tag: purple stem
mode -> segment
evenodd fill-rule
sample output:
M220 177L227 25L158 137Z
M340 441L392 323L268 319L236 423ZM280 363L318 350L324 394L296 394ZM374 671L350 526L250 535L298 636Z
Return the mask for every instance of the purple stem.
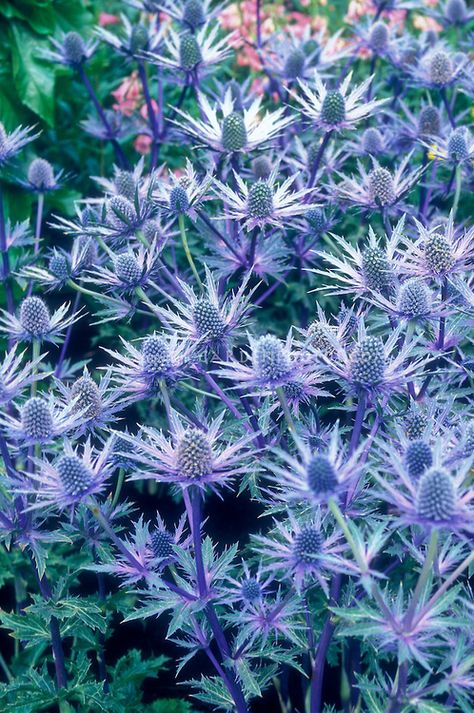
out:
M50 630L57 685L59 689L67 688L67 675L64 652L60 633L59 622L55 616L51 616L50 621ZM45 574L40 578L34 557L30 555L31 562L33 567L41 594L45 601L50 601L53 599L50 585Z
M199 488L194 488L190 498L191 512L191 522L190 524L192 533L195 559L198 590L200 598L205 602L209 594L207 583L202 550L201 533L202 511L202 494ZM205 607L205 612L210 626L221 654L224 660L231 658L231 652L223 631L211 602L208 602ZM247 713L248 709L241 689L235 679L229 677L223 682L228 686L235 703L237 713Z
M316 178L317 172L326 148L332 134L332 130L326 132L320 146L312 167L308 183L308 187L313 187Z
M242 257L235 249L225 237L212 223L202 211L196 210L198 216L205 224L226 246L233 255L242 263Z
M456 125L454 118L452 109L447 97L446 90L444 87L440 90L440 94L446 109L450 123L453 129Z
M311 680L310 705L310 713L320 713L321 707L322 691L326 658L327 651L329 647L335 627L330 613L328 613L325 620L316 653ZM337 605L341 587L342 575L336 574L331 583L329 605Z
M113 131L105 113L98 99L94 89L82 65L81 64L78 68L80 77L92 101L102 123L107 133L107 137L111 142L113 146L117 161L121 167L128 167L128 161L121 146L113 135Z
M364 418L365 413L366 409L367 399L366 393L364 391L360 391L358 397L358 403L357 408L349 449L349 455L352 455L357 448L359 441Z

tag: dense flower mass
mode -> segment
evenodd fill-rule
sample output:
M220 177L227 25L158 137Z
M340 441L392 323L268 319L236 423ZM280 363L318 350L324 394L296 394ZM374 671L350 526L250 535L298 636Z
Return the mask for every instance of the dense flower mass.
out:
M0 710L6 713L153 713L172 712L463 713L474 710L474 609L469 578L474 568L474 503L474 227L472 219L474 176L474 11L465 0L355 0L344 4L298 0L134 0L45 2L0 4L4 43L0 123L0 535L2 542L0 624L15 642L0 655Z

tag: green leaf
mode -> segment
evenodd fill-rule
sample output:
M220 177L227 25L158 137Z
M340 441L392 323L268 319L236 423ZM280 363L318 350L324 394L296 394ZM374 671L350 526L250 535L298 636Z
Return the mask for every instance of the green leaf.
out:
M17 22L12 22L10 26L10 37L11 43L13 76L21 102L51 126L54 126L54 96L55 74L54 68L38 59L38 53L39 47L37 38L29 32L24 24Z

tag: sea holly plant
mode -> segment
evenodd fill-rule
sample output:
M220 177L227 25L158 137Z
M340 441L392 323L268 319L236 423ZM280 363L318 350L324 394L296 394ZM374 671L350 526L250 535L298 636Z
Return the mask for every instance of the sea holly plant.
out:
M469 578L474 572L474 408L473 404L474 236L470 203L474 181L472 11L459 0L427 6L415 0L350 4L344 17L308 3L116 0L106 12L91 1L98 26L60 26L37 59L61 78L56 93L59 113L71 117L67 128L60 120L53 142L50 128L0 114L0 240L2 291L0 322L0 470L1 602L0 705L5 713L114 713L303 711L307 713L467 713L474 709L473 607ZM17 223L12 191L25 196L29 212ZM71 88L84 100L79 111L67 109Z

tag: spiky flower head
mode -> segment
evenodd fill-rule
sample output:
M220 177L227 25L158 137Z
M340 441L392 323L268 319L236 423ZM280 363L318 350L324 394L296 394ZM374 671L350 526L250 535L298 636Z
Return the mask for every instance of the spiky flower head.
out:
M143 340L141 349L144 369L151 373L158 374L165 373L170 367L172 363L168 339L162 335L154 334L148 336Z
M385 293L394 287L394 275L392 266L385 250L374 244L366 247L362 254L362 272L367 289Z
M183 22L187 24L190 28L194 30L205 23L206 17L203 2L200 0L186 0L183 9Z
M372 25L369 36L369 41L371 48L375 51L379 53L383 52L387 47L389 40L389 30L386 24L381 21L377 21Z
M353 382L360 387L367 388L373 387L383 380L386 364L384 345L382 341L379 337L365 336L355 347L351 359L351 377Z
M291 366L289 358L280 340L272 335L265 335L255 341L252 352L252 363L258 379L262 381L271 383L283 380L287 377L291 370Z
M433 454L430 446L425 440L412 440L408 445L404 457L404 462L408 475L414 480L418 480L426 470L430 469L433 464Z
M235 111L225 116L222 126L222 142L223 146L227 151L232 152L239 151L245 147L247 142L247 132L243 115L239 112Z
M383 207L392 204L395 200L396 196L393 177L389 170L378 166L371 171L368 178L368 183L369 191L372 201Z
M286 79L293 80L304 75L306 60L306 56L302 49L298 48L293 48L291 52L288 55L286 59L283 72Z
M136 257L131 251L118 254L114 260L114 267L116 275L121 281L127 285L134 285L139 283L142 276L142 270Z
M266 156L262 155L255 158L252 162L252 170L254 175L257 180L264 180L268 179L271 173L272 169L272 165L270 159Z
M247 201L247 209L250 217L258 220L263 219L271 215L273 208L273 189L266 180L260 180L252 186L249 191Z
M433 468L424 474L419 481L417 493L416 504L417 513L420 518L424 520L436 523L450 520L455 515L456 509L456 501L455 486L452 477L447 471L437 468Z
M63 39L62 43L65 59L72 65L80 65L87 57L87 51L85 43L80 34L74 31L67 32Z
M189 200L186 189L180 185L176 185L170 192L169 197L169 207L171 212L178 214L183 214L187 212L189 208Z
M180 37L179 52L180 64L183 69L190 71L194 69L202 60L202 55L200 47L196 38L193 34L185 33Z
M307 465L307 479L309 488L317 498L326 497L332 495L335 491L338 485L338 481L336 471L334 466L328 458L322 454L314 454Z
M151 547L154 557L161 560L170 558L174 555L173 546L175 542L173 535L164 527L156 527L151 534Z
M137 24L133 26L130 36L130 52L134 54L140 53L146 49L149 43L149 34L148 30L146 26L142 24Z
M44 301L40 297L32 296L24 299L20 308L20 322L23 329L33 338L38 338L47 333L50 329L51 319L50 311Z
M86 464L76 455L62 455L55 464L56 469L65 491L69 496L76 497L81 495L87 492L91 485L92 479L92 473Z
M435 106L428 105L421 109L418 120L418 125L420 136L438 136L441 131L441 119L439 110Z
M49 259L48 268L52 275L53 275L59 280L65 282L70 276L70 265L66 255L60 252L55 251Z
M74 382L71 389L71 398L75 400L74 412L81 411L86 419L90 419L94 418L101 412L102 406L102 399L99 387L93 379L86 373Z
M432 305L432 293L428 286L422 278L412 278L403 283L400 289L397 301L397 308L401 314L409 318L415 318L424 316L430 312Z
M38 443L42 441L49 440L54 431L53 417L48 403L43 398L37 397L32 397L25 403L21 409L21 425L27 440Z
M208 475L212 470L212 450L208 438L204 432L196 428L190 428L185 430L178 442L177 447L177 465L178 469L183 476L192 480L197 479L201 479Z
M407 438L412 441L421 439L428 425L428 415L425 409L419 408L412 408L404 418L404 427Z
M467 14L467 8L465 0L447 0L445 7L445 15L448 20L453 24L461 24L465 21Z
M427 266L434 274L441 275L449 271L455 261L452 252L452 247L448 239L440 233L433 232L427 235L424 244L424 254Z
M464 127L457 127L459 128L453 129L448 139L447 148L447 152L450 159L455 162L464 161L470 157L470 152L468 146L468 130Z
M314 208L308 210L305 214L305 219L309 225L314 231L317 234L321 233L325 231L327 225L327 221L326 216L323 209L318 208Z
M311 348L324 354L325 356L330 357L335 353L335 346L329 335L329 326L318 320L314 320L309 326L307 332L307 343Z
M245 603L246 602L252 603L262 598L262 587L259 581L254 577L249 576L242 580L240 590L241 596Z
M133 172L120 169L118 169L114 177L113 182L117 194L121 195L132 201L134 200L137 184Z
M157 219L150 218L143 223L142 229L143 235L147 242L151 244L155 241L159 243L164 243L163 229L161 224L159 220Z
M436 85L443 86L447 84L451 81L453 74L453 64L450 56L445 51L441 50L440 51L434 52L430 59L428 70L431 82Z
M42 158L35 158L30 164L28 170L28 181L33 187L39 191L46 191L52 189L55 185L54 171L52 165L46 160Z
M137 216L135 208L132 202L124 196L120 195L115 195L110 198L107 205L107 221L110 226L117 230L122 230L131 227L136 222Z
M375 156L383 152L384 145L383 144L383 137L381 133L377 128L373 127L368 127L364 132L362 136L362 148L365 153Z
M214 340L218 340L222 338L226 331L226 326L224 321L217 306L208 299L203 298L196 300L192 310L194 324L197 334L201 337L206 337Z
M337 125L342 123L346 116L345 100L342 94L339 90L329 90L326 94L323 101L321 111L321 117L324 123L331 125Z
M295 560L299 563L305 565L315 564L321 555L324 541L324 537L320 529L315 526L304 526L295 535L293 543L293 552Z

